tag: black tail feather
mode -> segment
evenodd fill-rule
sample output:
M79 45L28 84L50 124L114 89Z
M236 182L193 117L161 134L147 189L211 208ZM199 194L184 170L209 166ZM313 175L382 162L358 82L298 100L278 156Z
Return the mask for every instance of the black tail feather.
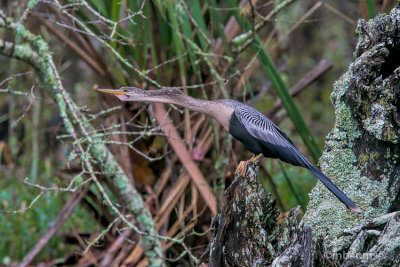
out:
M319 179L339 200L346 205L347 208L352 210L356 212L361 212L361 211L358 206L353 203L342 191L335 186L331 180L314 166L310 166L309 169L313 175Z

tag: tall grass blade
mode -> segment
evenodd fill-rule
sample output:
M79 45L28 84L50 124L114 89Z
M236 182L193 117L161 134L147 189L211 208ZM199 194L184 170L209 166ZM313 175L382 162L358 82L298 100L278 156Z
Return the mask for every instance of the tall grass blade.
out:
M270 79L271 83L276 91L284 106L296 129L310 153L315 163L318 162L319 157L321 156L321 152L316 143L312 134L308 128L301 114L289 92L287 87L279 73L272 59L269 55L256 32L252 34L255 38L252 44L253 48L257 54L258 59L265 72ZM242 18L238 11L241 8L232 0L228 0L229 4L234 11L234 15L239 25L246 31L252 31L252 26L246 19Z
M374 4L374 1L372 0L367 0L367 4L368 16L370 19L374 18L376 15Z

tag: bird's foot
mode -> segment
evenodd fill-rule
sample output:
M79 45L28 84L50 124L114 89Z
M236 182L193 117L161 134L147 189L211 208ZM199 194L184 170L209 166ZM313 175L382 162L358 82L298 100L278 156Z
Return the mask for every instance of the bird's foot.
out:
M252 158L246 161L242 161L239 163L235 172L235 174L238 174L244 177L246 175L247 169L247 164L250 162L256 164L263 158L263 154L259 154L258 156L252 156Z
M240 161L236 169L235 174L238 174L243 177L246 175L247 169L247 165L248 161Z
M264 157L263 154L260 154L256 156L255 155L249 160L248 161L256 164Z

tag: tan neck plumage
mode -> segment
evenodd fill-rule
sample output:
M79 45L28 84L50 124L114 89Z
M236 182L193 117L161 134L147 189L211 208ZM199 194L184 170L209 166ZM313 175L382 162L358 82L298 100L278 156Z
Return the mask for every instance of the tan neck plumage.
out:
M174 104L188 109L194 111L202 113L211 116L217 120L226 130L229 130L229 122L233 112L232 108L228 107L219 101L208 101L194 98L184 94L170 94L163 92L160 90L154 90L148 95L137 100L133 100L131 101L148 102L152 102Z

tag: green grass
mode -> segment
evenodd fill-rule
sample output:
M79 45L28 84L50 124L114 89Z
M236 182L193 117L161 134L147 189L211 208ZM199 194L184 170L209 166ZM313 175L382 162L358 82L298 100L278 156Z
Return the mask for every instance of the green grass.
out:
M280 167L280 164L275 164L274 160L270 159L266 160L265 167L266 169L273 178L275 184L279 193L279 196L285 208L285 211L289 211L290 209L299 205L302 207L303 211L305 211L305 205L309 200L308 194L317 181L317 179L307 170L303 168L284 163L281 164L284 168L285 172L284 173ZM271 185L266 178L263 179L266 192L273 192ZM291 185L292 185L298 197L297 199L293 192ZM286 172L287 177L284 176ZM260 172L260 177L262 174ZM289 178L290 184L288 181Z
M376 15L374 3L374 0L367 0L366 3L367 3L368 17L371 19L375 17Z
M252 43L252 46L256 53L260 63L266 74L269 78L277 94L281 100L288 114L296 128L297 132L301 137L305 145L308 149L315 163L317 163L320 156L321 156L321 152L315 141L314 137L305 122L301 114L289 92L287 87L276 67L275 64L265 48L263 43L256 33L253 34L255 38ZM235 8L234 13L236 20L243 29L248 32L252 31L252 27L249 21L246 20L240 15L238 7L233 0L227 0L231 8Z
M45 193L28 209L23 212L14 212L29 206L32 201L40 194L40 190L29 185L21 183L21 175L12 172L2 171L0 177L0 263L6 264L9 260L13 262L22 260L26 253L32 249L41 236L45 234L48 229L55 221L59 213L72 193L61 193L49 192ZM50 241L36 258L42 261L64 256L66 253L70 253L77 248L64 243L60 235L66 232L92 233L102 228L94 220L92 216L83 208L79 206L66 221L63 225L60 230ZM43 175L36 181L42 185L55 186L59 185L57 177L47 176L43 176L44 170L42 160L40 166L39 173Z

